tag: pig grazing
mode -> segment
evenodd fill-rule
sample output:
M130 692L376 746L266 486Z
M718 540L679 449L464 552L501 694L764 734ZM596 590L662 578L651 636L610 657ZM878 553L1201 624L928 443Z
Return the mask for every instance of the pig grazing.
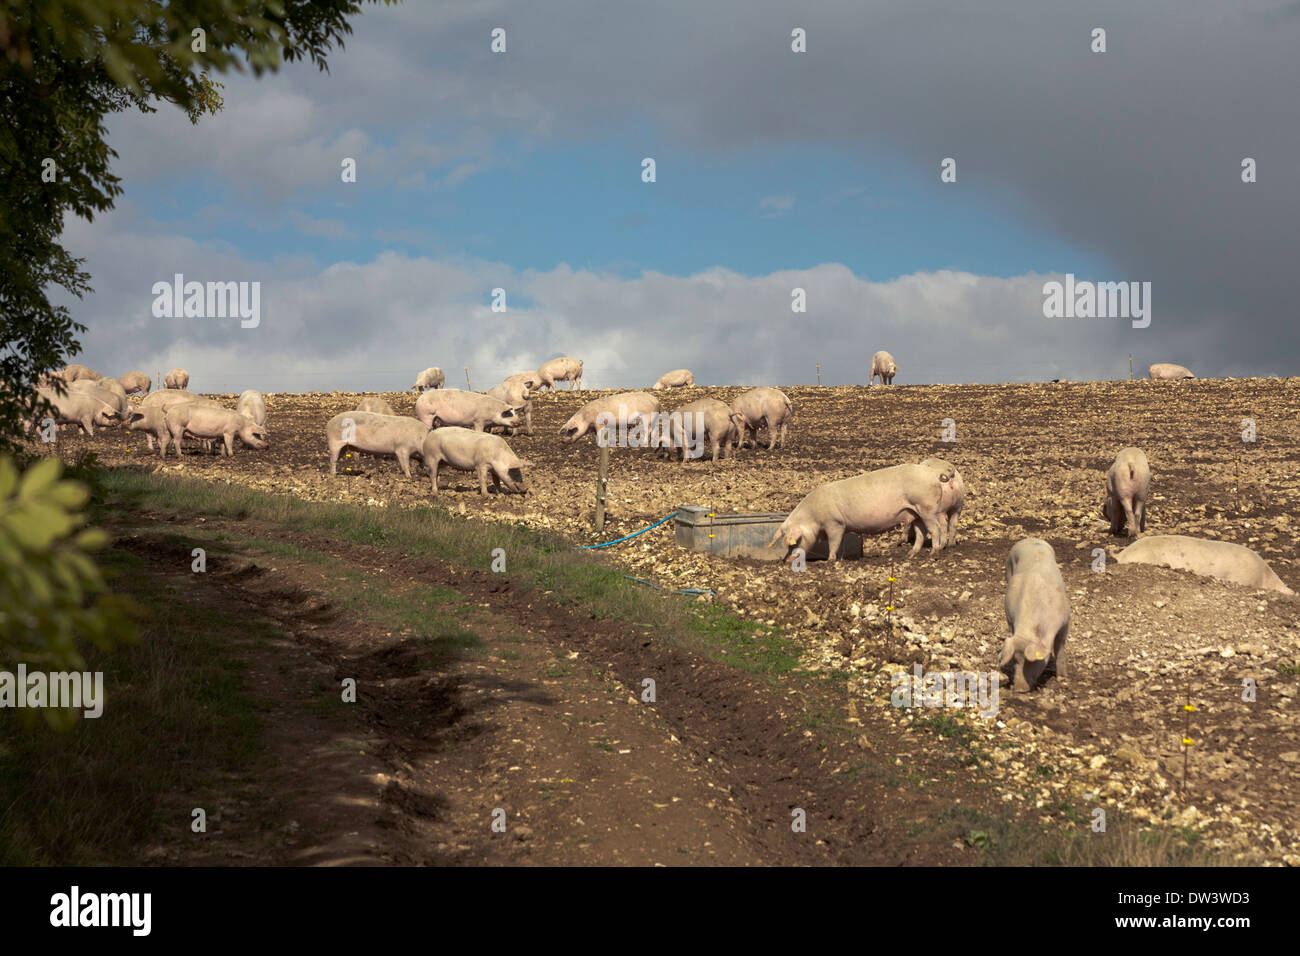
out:
M868 386L874 384L875 377L879 374L882 385L891 385L898 370L896 362L890 353L882 350L875 353L872 360Z
M422 448L425 437L429 434L429 427L417 419L405 416L393 416L361 411L348 411L335 416L327 423L326 432L329 449L331 474L336 474L338 457L344 446L373 455L395 456L406 477L411 477L410 460L412 454L422 455Z
M89 391L71 390L64 396L59 396L51 390L38 389L38 399L48 400L53 408L52 418L56 425L69 424L80 425L84 435L95 435L95 424L108 427L118 415L115 407ZM38 429L46 416L38 411L31 424L32 429ZM112 395L106 392L102 395Z
M1116 558L1119 563L1136 563L1155 564L1191 572L1258 589L1290 594L1295 593L1281 581L1262 557L1249 548L1228 542L1195 538L1179 535L1159 535L1141 539L1123 550Z
M79 379L71 383L68 387L70 392L83 392L92 396L113 408L119 419L125 421L129 404L124 392L118 387L115 392L112 388L103 388L100 384L104 379L94 380Z
M1143 451L1135 447L1126 447L1119 452L1106 477L1106 495L1102 505L1102 515L1110 521L1110 533L1117 536L1127 526L1129 537L1134 537L1141 531L1145 531L1146 506L1151 478L1148 460Z
M944 547L950 547L956 543L959 517L964 506L965 486L961 475L951 463L937 458L929 458L921 462L921 466L931 469L937 475L942 487L940 510L941 516L944 520ZM924 534L924 528L919 528L914 520L905 527L905 539L912 542L914 533Z
M174 368L167 373L164 377L164 387L168 389L178 389L182 390L187 389L189 381L189 373L182 368Z
M529 462L519 459L502 437L459 427L441 427L428 432L422 443L422 455L431 472L431 487L433 495L438 493L437 478L440 464L446 463L457 469L477 472L480 486L480 494L487 495L487 481L490 473L494 485L499 491L502 485L512 492L527 493L521 469L530 466Z
M738 433L739 427L729 406L715 399L700 399L673 411L669 417L673 447L681 448L681 461L686 462L689 447L692 452L691 458L702 457L706 440L712 445L713 461L718 462L720 451L730 455L733 436Z
M645 429L645 445L657 444L659 437L657 433L660 405L657 399L645 392L625 392L590 401L579 410L558 430L567 444L608 425L615 434L614 441L621 426L625 430L630 430L635 426Z
M555 389L556 381L568 381L570 389L576 388L580 389L583 369L583 361L567 357L559 357L545 362L538 368L537 373L539 380L537 387L538 392L543 388Z
M220 404L215 401L182 389L166 389L153 393L144 398L139 408L156 407L165 412L167 408L176 405L190 403L198 403L220 408ZM152 432L146 431L148 447L152 451L154 438Z
M537 371L529 371L514 374L506 377L501 384L508 386L518 383L531 392L536 390L542 381Z
M263 397L258 391L249 389L241 393L236 405L236 411L258 426L265 426L266 418L266 411Z
M677 369L666 373L660 377L652 387L653 390L660 390L670 388L689 387L694 385L694 377L692 372L686 369Z
M84 365L78 364L73 364L66 367L59 375L66 384L70 384L74 382L83 380L92 381L97 381L102 377L100 373Z
M920 465L907 464L881 469L823 485L810 492L787 517L771 541L775 544L779 539L787 548L786 562L793 561L795 548L801 548L806 553L822 536L827 539L829 560L836 561L844 532L850 531L862 534L882 534L911 521L918 521L933 537L932 551L941 550L945 543L946 518L942 515L943 487L934 470ZM911 554L916 555L922 546L923 533L918 535Z
M237 436L243 443L254 449L265 448L266 430L239 413L222 407L198 402L188 402L172 405L165 410L165 418L170 435L178 455L183 455L182 439L185 435L204 440L224 439L223 454L230 457L234 456L234 440Z
M451 425L472 427L477 431L482 431L489 423L511 428L519 422L516 409L504 401L489 395L455 389L438 389L423 392L415 403L415 416L428 428Z
M1025 692L1038 684L1045 670L1052 665L1058 677L1065 678L1064 645L1068 634L1070 609L1064 583L1051 545L1039 538L1025 538L1012 547L1007 557L1005 611L1011 634L1003 645L999 667L1012 675L1015 691Z
M778 389L769 387L758 387L745 392L736 398L731 407L733 415L737 416L738 432L737 450L743 447L746 438L751 432L757 446L757 429L765 423L769 433L769 451L779 443L784 448L788 424L792 416L792 406L787 396Z
M530 386L526 385L527 373L522 376L511 376L498 385L489 390L486 394L501 401L523 413L526 432L529 436L533 435L532 417L533 403L531 398Z
M445 382L445 375L439 367L430 367L419 373L412 388L419 391L442 388Z
M128 413L127 426L129 431L139 431L147 434L149 447L153 448L154 439L158 439L160 456L165 460L166 451L170 438L170 431L166 421L165 410L161 405L135 407Z
M392 416L396 415L390 405L382 398L375 396L368 396L357 403L357 410Z
M1149 378L1153 380L1171 380L1192 379L1196 376L1186 368L1180 365L1165 363L1157 363L1149 366Z
M151 381L148 376L143 373L133 371L121 376L119 381L126 394L142 393L147 395L151 389Z

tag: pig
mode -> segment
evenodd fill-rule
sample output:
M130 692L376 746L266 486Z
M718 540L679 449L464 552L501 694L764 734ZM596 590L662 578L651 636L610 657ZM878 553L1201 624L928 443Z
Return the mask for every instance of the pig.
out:
M476 431L483 431L488 423L508 427L514 427L518 421L517 409L504 401L489 395L455 389L440 389L423 392L415 402L415 416L428 428L450 425L472 426Z
M937 458L929 458L921 462L922 466L931 469L939 479L942 486L940 513L944 520L944 547L950 547L956 543L959 517L964 506L965 486L961 475L951 463ZM905 540L912 541L914 533L924 534L924 528L920 528L914 519L905 527Z
M95 382L100 388L111 391L125 399L127 394L125 390L117 379L110 377L104 377Z
M844 531L879 535L916 519L933 537L932 551L941 550L945 543L946 519L942 513L943 487L935 470L919 465L905 463L822 485L805 496L785 520L770 542L782 541L787 549L786 562L794 561L796 547L806 552L822 537L827 538L829 561L837 560ZM920 552L924 535L918 534L911 555Z
M694 377L692 372L687 369L678 369L664 373L652 386L652 390L660 390L670 388L689 387L694 385Z
M37 396L50 402L54 410L48 417L52 418L56 425L76 424L81 426L83 434L94 436L96 424L106 428L119 416L116 408L92 392L79 390L70 390L66 395L60 396L48 389L38 389ZM35 430L40 428L46 414L38 411L34 417L30 427ZM102 395L112 396L106 392Z
M266 412L264 400L261 394L255 390L250 389L242 392L237 401L236 410L258 426L265 426L266 418Z
M130 431L139 431L145 433L148 438L149 448L153 448L154 438L158 440L160 457L165 459L166 451L170 438L170 431L167 425L164 406L156 405L135 407L128 413L127 426Z
M550 360L542 364L537 370L539 381L537 387L539 392L544 388L555 390L555 382L560 381L568 381L570 389L576 388L581 389L581 381L583 369L583 361L567 357L558 357Z
M1197 377L1186 368L1180 365L1165 363L1156 363L1149 366L1149 378L1153 380L1170 380L1193 379Z
M113 408L120 420L125 421L130 403L119 386L115 391L110 388L103 388L99 386L103 379L95 380L79 379L71 383L68 388L70 392L84 392L93 396Z
M151 394L144 398L139 407L157 407L164 410L174 405L189 403L201 403L216 407L222 407L218 402L182 389L165 389ZM154 436L150 433L146 432L149 450L153 449ZM210 450L210 443L205 442L205 446Z
M410 459L412 454L423 456L422 448L425 437L429 434L429 426L415 418L404 416L392 416L362 411L350 411L333 416L325 426L329 449L331 474L336 474L338 457L344 446L373 455L395 456L406 477L411 477Z
M518 376L512 376L490 390L486 394L508 404L512 407L523 412L526 432L529 437L533 435L532 417L533 405L530 388L526 383L526 372L524 377ZM512 432L518 429L516 425Z
M97 381L102 377L100 373L84 365L78 364L73 364L66 367L59 375L65 383L70 384L79 380Z
M151 389L151 381L146 374L136 371L132 371L120 377L119 382L127 395L138 393L148 394Z
M596 432L607 425L617 434L622 422L624 429L631 429L638 426L645 431L646 445L658 444L659 437L657 431L659 426L660 404L657 399L645 392L624 392L591 401L578 410L559 430L564 442L571 443L591 432Z
M439 367L430 367L419 373L412 388L418 391L423 391L427 389L441 389L445 382L445 375Z
M757 429L765 423L769 433L769 451L775 448L778 443L784 448L788 424L792 416L792 406L787 396L778 389L769 387L757 387L744 392L733 401L731 408L738 421L738 439L737 450L743 447L746 438L751 432L757 447Z
M487 481L490 472L493 484L499 491L503 484L510 491L526 495L526 490L521 468L531 467L531 463L518 458L501 436L479 432L463 427L452 426L432 429L425 437L422 446L422 456L431 473L431 488L433 495L438 493L437 480L439 465L445 463L460 470L477 471L481 495L487 495Z
M395 413L391 407L385 400L380 397L374 396L368 396L357 403L357 410L376 413L394 417Z
M1070 608L1063 579L1051 544L1039 538L1024 538L1011 548L1006 563L1005 613L1011 635L1005 640L998 667L1012 676L1012 683L1016 692L1026 692L1039 683L1045 671L1051 666L1058 678L1066 678L1064 648L1069 628Z
M536 371L528 371L526 372L516 373L506 377L501 384L506 385L510 385L517 382L530 391L536 391L541 383L541 378Z
M874 384L875 377L879 374L882 385L891 385L898 370L898 367L894 358L888 351L877 351L872 359L869 386Z
M1110 523L1110 533L1118 536L1127 525L1128 537L1136 537L1140 531L1145 531L1146 506L1151 478L1148 460L1143 451L1135 447L1126 447L1119 452L1107 473L1105 484L1106 495L1102 504L1102 514Z
M172 405L165 410L165 420L178 456L183 455L182 438L185 434L200 439L224 439L223 455L230 457L234 456L234 440L237 436L243 443L254 449L260 449L266 446L266 430L238 412L222 407L200 402L189 402Z
M692 458L703 457L705 440L711 443L714 462L718 461L720 452L730 455L733 437L738 433L739 427L731 408L719 400L706 398L692 402L673 411L669 417L672 445L681 449L681 461L685 462L688 456L688 446L691 446Z
M1261 590L1267 590L1289 595L1296 593L1280 580L1262 557L1249 548L1224 541L1201 539L1180 535L1156 535L1140 539L1120 552L1116 559L1120 564L1135 563L1155 564L1188 571Z
M182 390L187 389L190 377L188 372L182 368L174 368L167 373L164 377L164 387L168 389L177 389Z

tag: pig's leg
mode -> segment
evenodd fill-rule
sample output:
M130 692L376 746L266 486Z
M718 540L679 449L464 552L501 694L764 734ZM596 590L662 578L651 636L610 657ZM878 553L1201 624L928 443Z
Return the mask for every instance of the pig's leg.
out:
M826 534L828 545L828 562L838 561L840 548L844 532L844 526L837 524L826 526Z
M780 427L779 446L783 448L786 446L786 436L788 424L783 421Z
M1141 532L1145 532L1146 516L1146 506L1145 501L1138 501L1136 504L1136 511L1138 519L1139 529Z
M1058 678L1063 679L1067 678L1067 674L1064 643L1065 643L1065 630L1063 629L1057 636L1055 642L1054 661L1055 659L1055 671Z
M173 429L171 432L172 441L175 446L178 457L183 455L183 431L179 434Z
M531 400L526 407L525 416L526 414L526 433L529 437L533 436L532 411L532 404Z
M165 459L166 455L166 451L169 441L169 433L165 430L158 435L159 449L161 458Z
M438 493L437 480L438 469L441 462L440 456L435 455L432 459L425 462L430 466L431 478L431 493L435 495Z
M410 451L405 448L399 448L395 450L395 455L406 477L412 477L410 467Z
M234 437L232 433L227 433L223 435L224 443L224 454L228 457L233 457Z
M154 449L154 436L150 433L146 433L148 450L151 451Z
M488 491L487 483L488 479L489 467L487 463L480 463L476 469L478 474L481 495L487 495ZM499 483L494 472L493 477L493 484L499 488Z
M719 459L721 447L721 443L715 436L713 439L713 453L712 460L716 463Z
M83 430L83 434L91 436L95 434L94 424L92 419L88 418L82 421L81 426Z
M1131 499L1126 498L1123 502L1125 524L1129 537L1134 537L1137 535L1138 525L1131 501Z
M909 557L914 557L918 555L923 545L925 536L925 532L930 530L929 526L922 523L922 527L918 529Z
M332 441L329 444L330 466L330 471L332 475L336 474L338 458L343 445Z

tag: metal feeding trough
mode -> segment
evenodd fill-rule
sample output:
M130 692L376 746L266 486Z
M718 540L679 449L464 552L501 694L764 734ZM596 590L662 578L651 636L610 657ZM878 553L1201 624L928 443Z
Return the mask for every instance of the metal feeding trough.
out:
M675 519L675 540L677 545L726 557L745 557L763 560L780 560L786 557L786 548L778 542L772 543L778 529L787 517L788 513L765 512L757 513L717 513L703 507L685 506L678 509ZM860 557L863 551L861 536L851 532L845 532L841 547L841 557ZM827 559L828 554L827 541L821 540L807 554L807 560Z

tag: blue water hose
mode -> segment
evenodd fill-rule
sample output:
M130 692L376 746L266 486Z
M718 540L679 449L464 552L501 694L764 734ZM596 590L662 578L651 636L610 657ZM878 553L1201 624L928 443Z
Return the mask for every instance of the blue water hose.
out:
M676 516L678 512L674 511L668 515L651 525L637 532L618 539L598 544L583 546L576 546L574 550L583 550L601 548L620 543L634 538L660 525Z

